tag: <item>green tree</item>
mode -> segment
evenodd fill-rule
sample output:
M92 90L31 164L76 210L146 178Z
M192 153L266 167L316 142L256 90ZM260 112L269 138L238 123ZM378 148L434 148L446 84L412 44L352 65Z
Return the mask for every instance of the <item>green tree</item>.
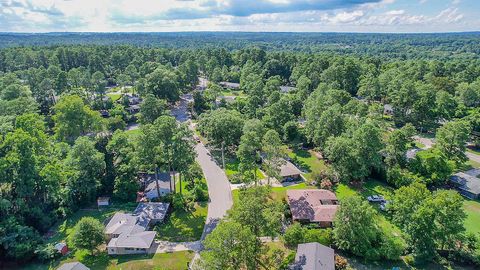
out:
M205 269L224 269L228 270L245 269L257 270L255 259L258 257L254 249L257 245L258 240L248 227L243 226L237 222L231 221L222 221L211 234L207 235L204 244L205 249L201 253L202 262Z
M98 112L91 110L82 100L79 96L74 95L70 96L63 96L60 100L54 107L55 114L52 116L55 124L54 130L57 137L60 140L72 143L78 136L83 135L89 132L94 132L100 130L102 120Z
M224 147L222 146L231 147L236 145L239 143L242 132L244 121L242 116L239 112L220 108L220 109L205 113L201 115L199 120L198 127L200 132L209 139L214 146L219 147Z
M279 135L276 131L272 130L268 130L264 135L262 141L262 151L264 155L262 164L264 169L267 174L269 184L271 177L278 179L280 178L280 168L285 162L283 158L284 152L282 147L282 143Z
M164 100L156 98L155 96L151 94L147 94L144 99L140 106L140 112L139 119L140 123L145 124L150 124L154 122L157 118L168 113L167 108L167 102Z
M84 217L78 221L74 228L72 236L72 241L75 247L79 249L85 249L90 251L92 256L99 245L103 243L105 239L103 230L105 229L102 224L97 220L91 217Z
M72 200L74 206L87 205L95 200L97 190L100 186L101 179L105 172L106 166L104 158L104 154L95 149L94 143L88 137L80 137L75 142L65 161L66 166L71 170L71 175L68 180L67 185L68 194Z
M375 215L375 211L368 203L368 202L357 196L353 196L343 199L340 207L337 211L334 221L334 230L333 230L335 242L338 247L343 250L349 251L356 255L371 258L378 258L380 254L376 248L381 242L381 230L378 226Z
M178 76L172 71L165 67L161 66L156 69L151 73L146 76L145 90L150 93L161 99L165 99L170 102L178 101L180 92L178 81Z
M403 167L405 166L407 161L406 158L406 153L410 146L413 141L413 136L415 133L415 129L410 123L401 128L393 130L389 135L387 140L386 149L386 161L387 165L392 166L397 165L397 164Z
M465 154L467 141L468 141L471 129L469 125L466 121L452 121L445 124L437 130L436 137L436 147L450 160L454 160L458 165L468 160Z

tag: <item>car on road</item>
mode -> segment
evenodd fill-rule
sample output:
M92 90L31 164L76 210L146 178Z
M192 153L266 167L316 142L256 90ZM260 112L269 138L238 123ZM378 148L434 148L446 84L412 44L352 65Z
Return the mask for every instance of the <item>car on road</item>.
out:
M370 195L372 196L368 196L367 199L370 202L386 202L386 201L383 196L379 195Z
M201 141L199 137L195 135L194 134L194 138L197 143L200 143Z

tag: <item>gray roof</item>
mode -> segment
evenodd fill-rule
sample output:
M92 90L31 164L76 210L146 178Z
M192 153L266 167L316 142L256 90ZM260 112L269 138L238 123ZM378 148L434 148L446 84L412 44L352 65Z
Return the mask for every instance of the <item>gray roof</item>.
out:
M137 223L137 217L132 215L133 214L129 214L118 212L111 218L111 219L106 226L105 233L108 234L120 234L126 232L128 232L131 228L131 227Z
M459 189L463 190L476 195L480 194L480 179L476 177L469 174L463 172L459 172L451 176L450 180L456 184L457 184Z
M166 189L170 190L170 184L171 178L169 173L159 173L158 176L159 180L158 183L159 189ZM146 192L156 189L157 183L153 174L149 175L151 174L147 175L145 180L144 180L146 184L145 191Z
M143 232L130 233L126 233L122 234L117 238L112 238L109 243L107 247L133 248L149 248L154 240L156 233L155 231L141 231Z
M332 248L314 242L312 243L299 244L297 248L297 252L295 258L295 262L290 269L299 270L335 270L334 251Z
M287 161L281 166L280 171L280 175L281 177L285 177L299 175L301 174L301 171L292 163L288 161Z
M151 220L154 220L162 222L165 218L170 204L161 202L151 202L147 203L139 203L136 209L134 210L133 215L137 216L138 218L137 224L144 227L147 227Z
M296 89L295 87L289 86L280 86L280 91L283 93L287 93L291 91L292 90Z
M240 86L240 84L239 83L227 82L222 82L218 83L223 87L230 88L239 88Z
M90 270L90 268L86 267L86 266L79 262L72 262L70 263L66 263L60 266L57 270Z
M418 152L422 151L423 150L418 148L415 148L407 150L406 154L405 155L406 159L409 160L414 159L416 156Z

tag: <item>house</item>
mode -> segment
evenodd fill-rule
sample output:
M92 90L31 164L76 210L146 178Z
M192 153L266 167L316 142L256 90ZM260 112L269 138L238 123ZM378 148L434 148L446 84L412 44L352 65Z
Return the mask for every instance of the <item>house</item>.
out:
M405 158L409 161L415 159L418 152L423 151L423 149L417 148L414 148L407 150L405 154Z
M331 227L337 210L339 206L338 200L335 194L331 191L323 189L306 189L304 190L287 190L287 201L289 205L293 220L305 223L316 223L321 227Z
M294 263L290 267L291 270L335 270L335 254L333 249L331 248L315 242L298 245Z
M110 201L110 197L105 196L103 197L98 197L97 200L97 205L98 207L103 206L109 206Z
M138 105L133 105L129 106L126 110L131 114L137 114L140 110L140 106Z
M221 82L218 84L224 88L232 89L234 90L238 90L240 88L240 84L239 83L227 82Z
M117 212L108 223L105 229L105 233L109 239L107 246L108 255L133 254L142 254L150 252L156 233L155 231L149 231L148 229L156 223L163 222L168 212L170 204L168 203L140 203L132 213L123 213Z
M289 86L280 86L280 92L283 93L289 93L291 91L296 89L295 87Z
M141 185L143 189L143 195L150 200L170 194L172 192L171 187L171 178L170 173L166 172L161 173L157 173L158 181L158 190L157 187L157 183L156 179L155 174L141 173L139 175L139 180Z
M67 254L68 252L68 247L66 243L63 243L61 242L56 244L55 243L54 247L62 256Z
M460 172L455 174L450 177L450 182L457 188L461 195L473 200L480 198L480 180L477 176L480 174L480 170L476 169L474 169L464 172Z
M140 254L144 254L148 253L151 247L156 235L156 231L147 231L135 230L128 233L121 234L118 238L112 238L109 242L107 246L108 255Z
M393 115L394 112L393 107L392 105L388 104L384 104L384 114L387 115Z
M134 210L133 215L138 216L137 224L146 228L148 228L153 225L158 223L162 223L166 217L169 209L170 204L161 202L150 202L146 203L139 203L136 209Z
M110 117L110 112L109 114L108 110L100 110L100 113L101 117L106 118Z
M66 263L60 266L57 270L90 270L90 268L86 267L86 266L79 262L72 262L70 263Z
M280 175L281 179L278 180L280 181L295 181L301 179L301 172L294 164L289 161L285 161L280 168Z

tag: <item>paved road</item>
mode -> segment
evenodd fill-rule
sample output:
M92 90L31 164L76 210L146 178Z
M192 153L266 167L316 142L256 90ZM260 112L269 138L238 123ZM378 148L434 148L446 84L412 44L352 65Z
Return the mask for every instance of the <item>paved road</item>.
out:
M197 153L197 161L200 165L206 178L210 200L208 207L208 211L207 220L202 237L203 240L206 235L212 231L218 223L220 219L224 217L227 211L232 207L233 203L230 184L223 170L219 167L206 148L202 143L198 143L195 149Z
M202 240L215 228L221 218L225 216L227 210L231 208L233 203L230 184L224 172L210 155L210 153L202 143L196 145L195 149L197 153L197 161L201 167L206 179L207 183L210 200L208 207L207 219L202 237ZM172 111L172 115L174 115L179 122L186 122L190 120L188 113L187 114L188 101L192 99L191 95L187 94L182 96L181 100L178 104Z
M424 149L428 149L432 147L435 143L433 139L416 136L413 138L424 145L425 145ZM465 152L466 155L469 159L478 163L480 163L480 155L475 154L467 151L468 152Z

